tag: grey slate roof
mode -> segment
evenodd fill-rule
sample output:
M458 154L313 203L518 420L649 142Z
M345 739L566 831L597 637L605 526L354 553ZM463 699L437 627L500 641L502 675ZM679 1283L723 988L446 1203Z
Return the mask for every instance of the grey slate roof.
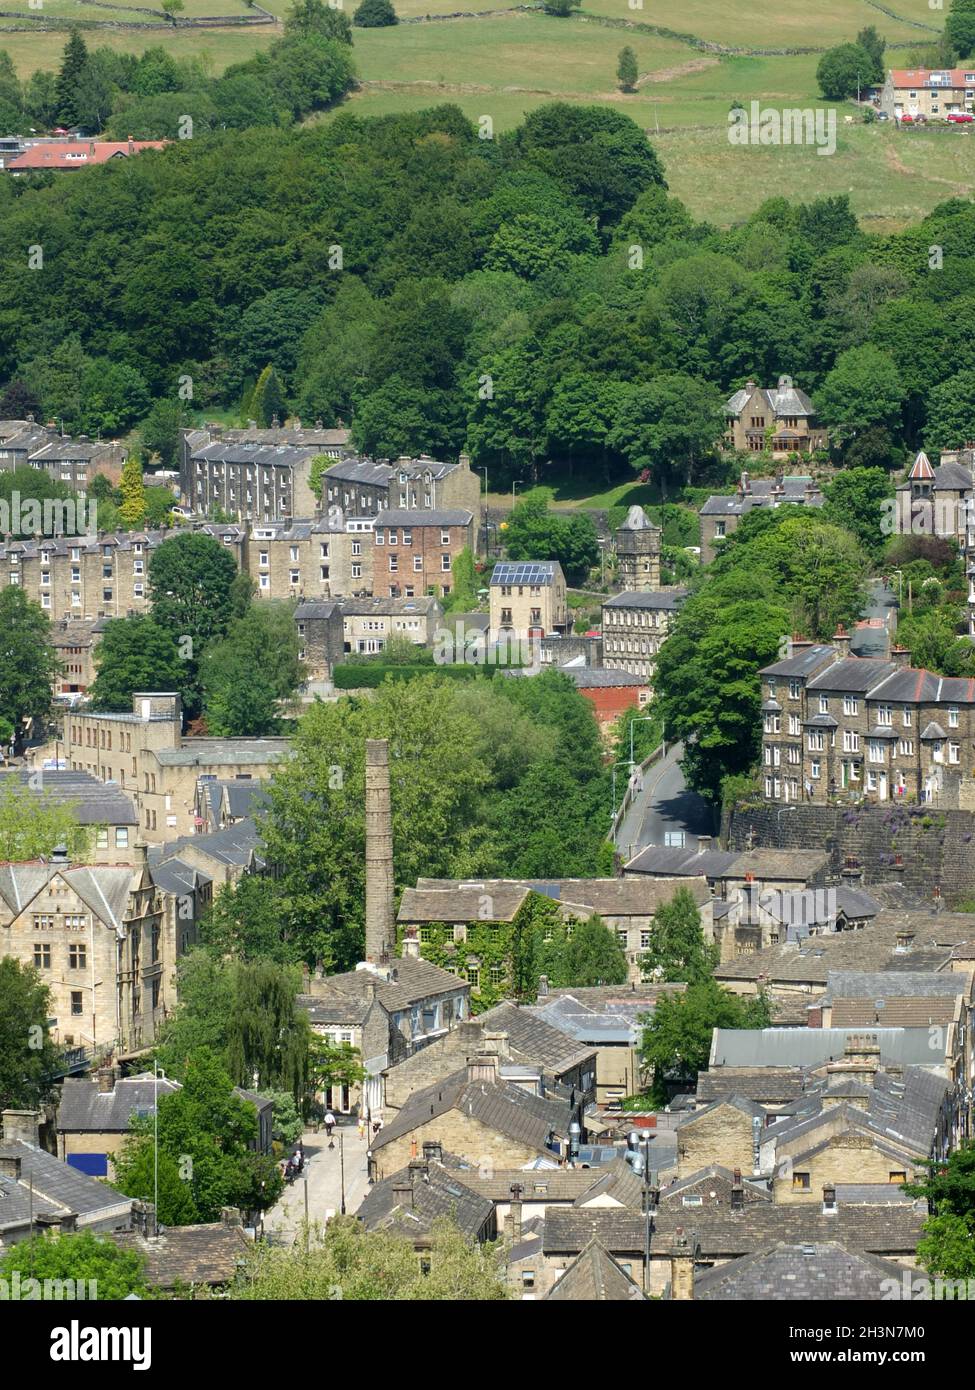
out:
M547 1301L647 1301L647 1296L594 1237L568 1267L545 1297Z
M131 1200L104 1183L82 1173L37 1147L18 1140L0 1146L0 1155L20 1159L20 1180L0 1174L0 1236L5 1231L16 1231L29 1223L31 1208L31 1182L33 1187L33 1210L36 1215L77 1214L79 1226L110 1221L115 1217L119 1226L126 1225L131 1216Z
M579 689L590 689L628 687L643 687L648 685L648 678L620 669L566 665L558 669L570 678Z
M698 1073L696 1098L705 1104L734 1095L769 1104L784 1104L802 1097L805 1090L805 1075L802 1068L794 1066L759 1066L748 1068L724 1066Z
M134 871L131 866L73 866L65 863L50 862L46 863L0 864L0 895L14 916L19 915L55 876L60 876L90 909L96 919L117 930L121 929L128 902Z
M543 1250L546 1255L581 1252L593 1239L597 1239L603 1248L612 1253L643 1253L646 1241L646 1218L639 1212L624 1207L588 1208L575 1206L569 1207L551 1207L546 1209L543 1237Z
M253 1243L242 1227L220 1222L179 1227L160 1227L157 1237L149 1238L136 1231L113 1233L112 1239L122 1248L145 1256L147 1282L156 1287L171 1288L177 1284L200 1285L221 1285L229 1283L237 1276L248 1255L253 1249Z
M185 739L180 747L159 749L154 753L158 763L163 766L185 766L254 765L283 760L290 754L291 744L288 738L215 739L194 737Z
M631 609L664 610L673 611L679 608L687 596L687 590L683 588L671 587L658 590L635 591L620 593L602 604L603 609Z
M830 646L823 644L812 644L807 647L799 647L793 656L772 664L762 669L760 674L764 676L776 676L800 678L815 670L832 654L833 650Z
M491 1032L506 1032L512 1049L537 1063L549 1074L559 1075L579 1065L588 1058L595 1060L592 1047L570 1044L564 1033L539 1017L533 1009L528 1009L511 1002L504 1002L476 1016L475 1022Z
M43 802L69 806L74 819L81 825L139 825L132 798L114 782L103 782L88 773L74 770L43 769L37 797ZM2 769L0 773L0 794L9 781L27 788L35 774L31 769Z
M343 998L369 1002L371 996L371 982L376 984L376 1000L390 1013L399 1012L429 997L469 991L470 986L448 971L425 960L402 957L390 962L390 979L370 970L356 970L329 976L316 984L311 996L322 1002Z
M153 1079L131 1078L118 1080L111 1091L101 1092L95 1079L65 1078L57 1116L57 1131L68 1133L127 1133L132 1116L154 1113L155 1098L174 1093L180 1088L176 1083L161 1077L157 1084Z
M476 1238L493 1216L494 1204L490 1198L473 1190L452 1171L434 1161L422 1165L407 1167L371 1187L356 1213L368 1230L385 1229L393 1226L411 1236L427 1234L435 1220L449 1218L468 1238Z
M247 867L255 856L258 863L263 863L261 856L261 840L254 822L248 818L224 829L201 835L193 835L180 837L161 846L149 846L147 858L153 873L157 866L179 857L181 851L191 847L219 862L229 865Z
M888 661L854 657L847 657L838 660L825 670L812 678L807 685L807 690L814 691L866 694L900 668Z
M694 1299L704 1301L772 1301L795 1300L839 1301L880 1301L892 1282L900 1288L902 1267L892 1262L859 1252L849 1252L834 1242L812 1245L779 1246L710 1270L695 1279Z
M382 511L376 518L376 526L414 528L429 527L454 527L471 525L473 514L470 510L461 508L429 509L430 510L390 508Z
M847 971L830 971L827 977L827 992L823 1002L827 1003L837 999L877 999L892 995L899 997L926 998L967 994L971 983L966 974L951 972L932 973L903 970L894 974L884 971L867 972Z
M774 1062L783 1066L815 1067L843 1057L848 1043L863 1034L863 1028L836 1029L832 1028L773 1028L757 1030L715 1028L713 1035L709 1070L726 1065L752 1067L767 1066ZM875 1027L868 1030L879 1046L881 1064L932 1065L936 1059L931 1053L929 1029L923 1028L893 1028Z
M468 1081L465 1067L452 1075L413 1095L388 1125L384 1125L372 1143L373 1150L380 1148L440 1115L456 1110L508 1138L544 1153L550 1134L559 1135L569 1124L569 1108L566 1102L537 1097L511 1082Z

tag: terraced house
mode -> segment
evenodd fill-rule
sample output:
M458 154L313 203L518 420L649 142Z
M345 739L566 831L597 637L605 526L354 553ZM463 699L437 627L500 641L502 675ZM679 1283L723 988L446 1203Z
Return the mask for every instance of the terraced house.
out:
M833 798L924 802L940 808L975 809L975 679L946 677L906 666L907 652L895 647L888 661L847 656L849 637L839 630L832 646L794 641L792 656L763 669L763 790L766 801L828 803Z

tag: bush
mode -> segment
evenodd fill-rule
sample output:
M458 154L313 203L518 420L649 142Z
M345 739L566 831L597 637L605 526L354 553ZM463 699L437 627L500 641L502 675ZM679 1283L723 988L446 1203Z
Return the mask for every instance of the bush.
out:
M353 22L357 27L383 27L398 24L398 18L390 0L363 0L354 13Z

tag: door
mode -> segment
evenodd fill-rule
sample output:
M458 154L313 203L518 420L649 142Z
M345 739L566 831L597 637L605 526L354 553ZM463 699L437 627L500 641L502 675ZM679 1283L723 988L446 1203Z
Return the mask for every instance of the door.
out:
M888 775L886 771L881 771L879 775L878 791L879 799L883 801L887 799L888 793Z

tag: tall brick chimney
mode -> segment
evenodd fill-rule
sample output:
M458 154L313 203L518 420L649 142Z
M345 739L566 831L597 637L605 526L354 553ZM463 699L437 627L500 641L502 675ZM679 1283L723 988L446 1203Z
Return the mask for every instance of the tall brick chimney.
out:
M392 957L394 946L393 901L394 893L392 831L388 740L367 740L365 772L366 878L366 961L377 966Z

